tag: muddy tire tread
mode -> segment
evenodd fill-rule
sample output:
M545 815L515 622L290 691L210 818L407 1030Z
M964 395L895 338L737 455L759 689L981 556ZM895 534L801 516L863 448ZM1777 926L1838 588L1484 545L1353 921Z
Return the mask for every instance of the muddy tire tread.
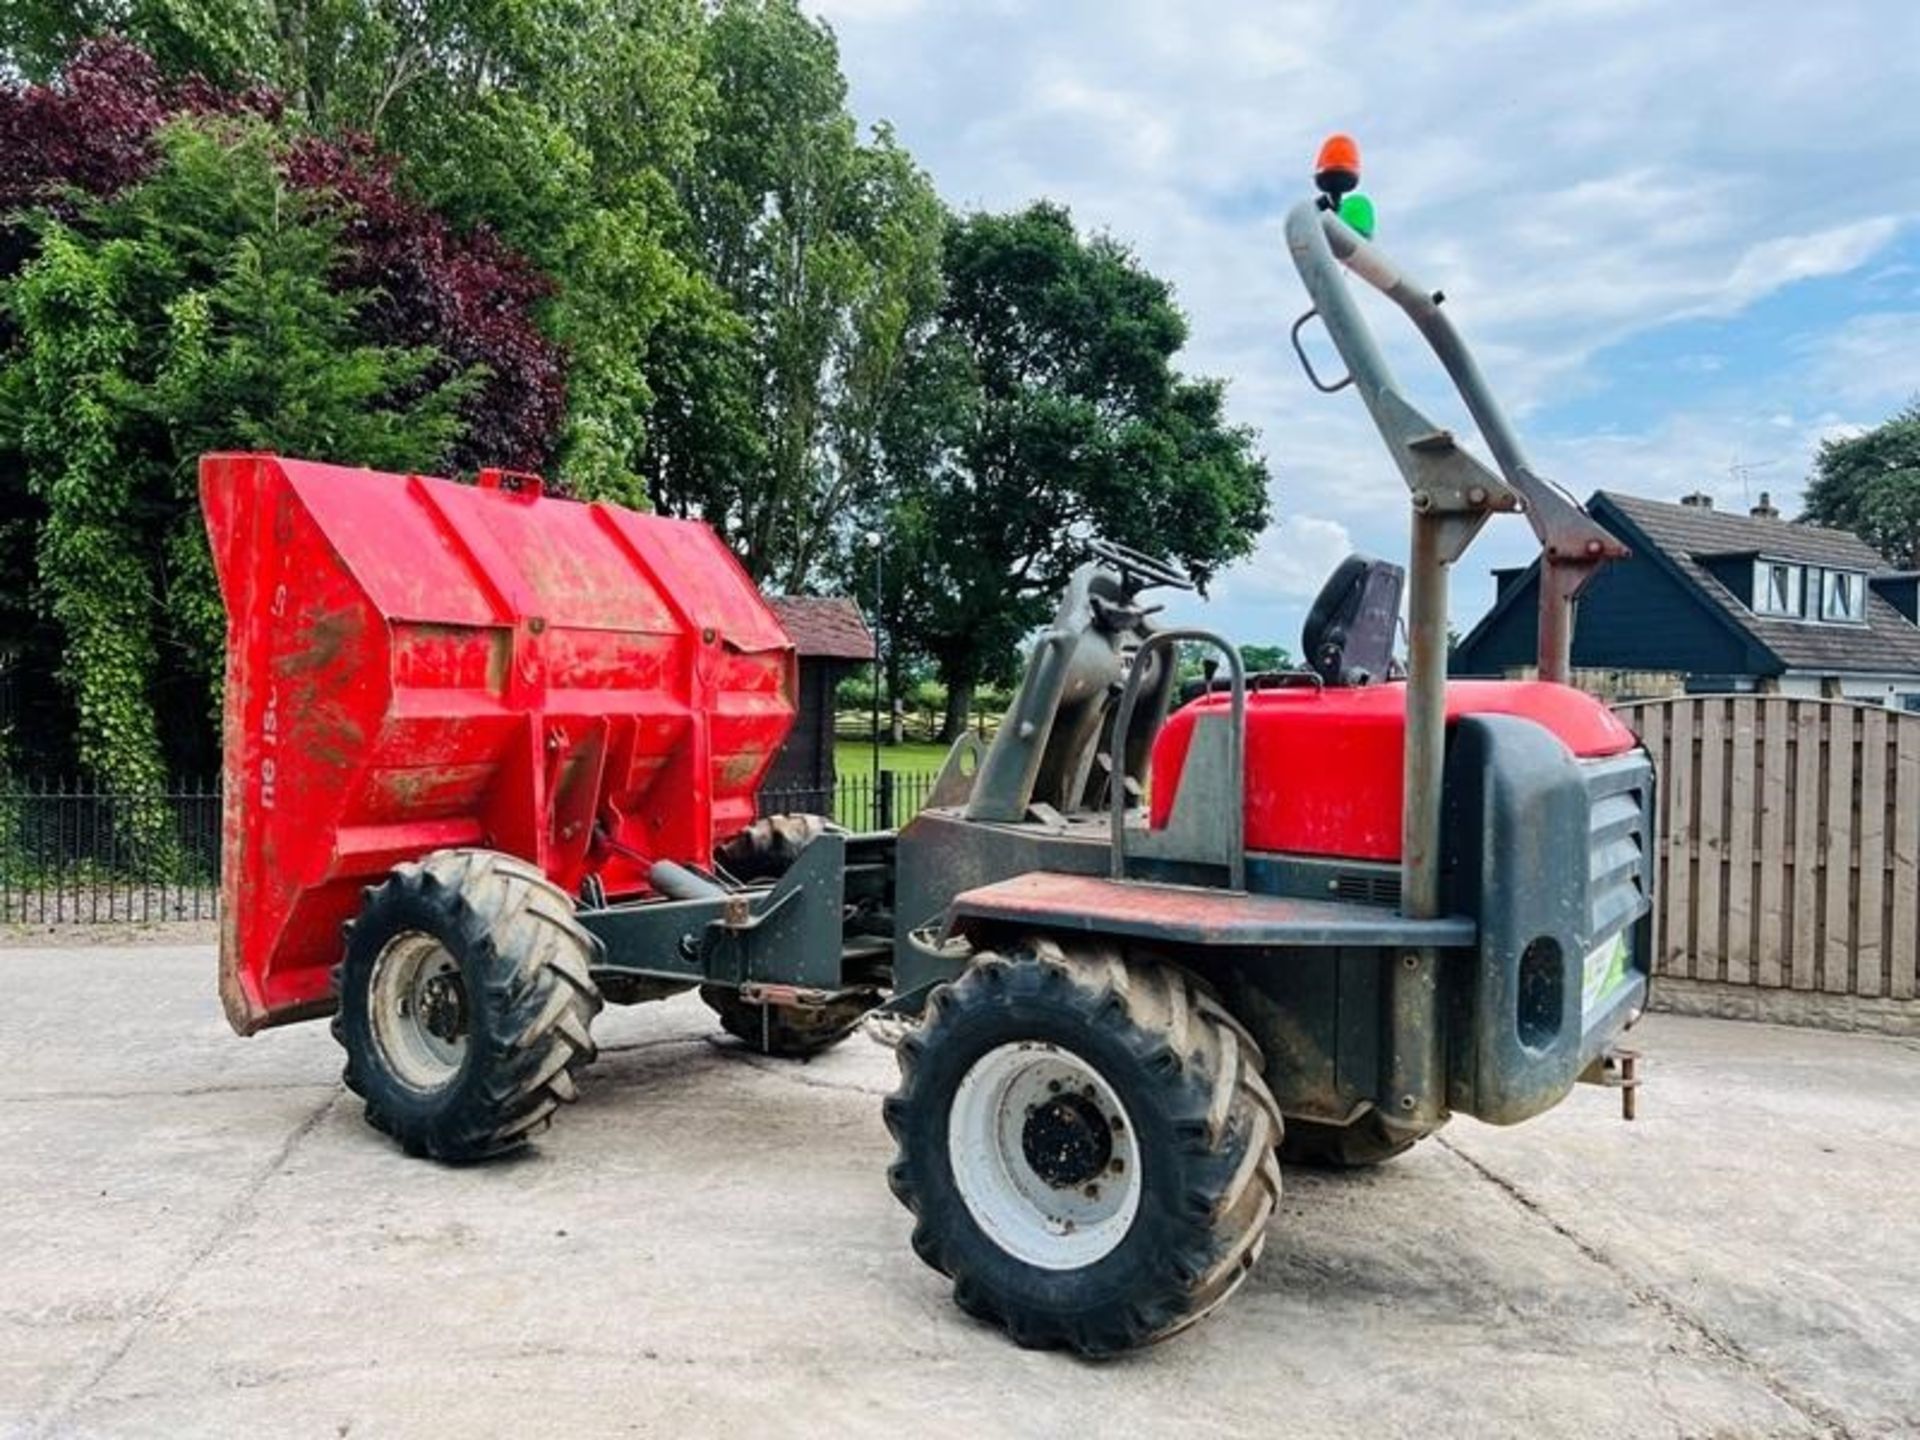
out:
M758 1053L780 1058L806 1059L826 1051L854 1033L877 999L840 1002L822 1007L767 1005L743 999L736 990L721 986L701 986L700 998L715 1014L723 1030Z
M974 1317L1000 1327L1022 1346L1104 1355L1165 1339L1201 1319L1230 1297L1259 1259L1282 1188L1277 1153L1285 1125L1263 1077L1263 1056L1249 1035L1198 977L1169 964L1129 960L1111 945L1037 937L1002 954L983 953L955 980L934 990L921 1023L895 1050L902 1078L883 1113L899 1148L888 1178L895 1195L916 1217L912 1246L924 1261L953 1280L955 1302ZM918 1110L940 1099L922 1092L934 1053L957 1018L992 1004L1059 1006L1122 1045L1142 1074L1162 1075L1182 1170L1193 1184L1183 1197L1185 1217L1139 1293L1087 1311L1068 1312L1029 1305L974 1260L983 1239L964 1217L964 1209L926 1152Z
M1408 1152L1431 1132L1408 1134L1390 1130L1380 1121L1377 1112L1370 1111L1351 1125L1340 1126L1298 1118L1288 1121L1280 1149L1280 1158L1285 1164L1333 1170L1357 1170L1381 1164Z
M547 1126L558 1107L577 1098L576 1074L596 1057L590 1026L602 1003L590 974L600 944L577 920L571 899L532 865L511 856L481 850L446 850L398 867L384 883L368 891L360 918L347 926L347 954L333 974L334 990L340 1001L332 1031L348 1052L342 1081L365 1101L367 1121L411 1153L453 1163L483 1160L517 1148ZM474 1015L493 1018L468 1036L479 1070L437 1114L422 1116L415 1107L396 1105L376 1062L348 1041L363 1025L352 1016L355 995L385 940L405 929L426 929L473 957L482 994L474 999Z

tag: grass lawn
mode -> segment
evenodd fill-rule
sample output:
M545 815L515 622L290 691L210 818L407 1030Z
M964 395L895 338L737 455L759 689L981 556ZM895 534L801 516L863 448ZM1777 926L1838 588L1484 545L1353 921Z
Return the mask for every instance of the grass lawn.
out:
M910 742L896 746L881 744L880 751L882 768L902 774L931 775L937 773L944 763L949 747L937 744ZM836 773L843 778L872 774L872 748L869 742L858 740L837 740L835 747Z

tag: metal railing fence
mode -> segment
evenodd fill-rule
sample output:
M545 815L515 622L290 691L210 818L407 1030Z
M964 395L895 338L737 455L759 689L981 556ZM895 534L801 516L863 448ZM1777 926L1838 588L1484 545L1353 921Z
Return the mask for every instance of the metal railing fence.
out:
M762 791L759 808L763 815L783 813L819 813L854 831L889 830L903 824L926 805L936 778L932 773L907 773L883 770L876 777L873 773L841 775L833 788L801 788Z
M217 781L178 782L157 794L135 795L105 791L82 781L0 778L0 921L36 925L79 923L147 923L214 918L217 906L221 812Z
M221 798L218 780L176 782L163 792L145 797L111 792L81 782L0 776L0 922L33 926L80 924L150 924L167 921L209 920L217 917L221 842ZM841 776L832 788L768 790L759 797L762 814L802 811L826 815L853 831L895 829L925 805L934 783L934 775L884 772Z

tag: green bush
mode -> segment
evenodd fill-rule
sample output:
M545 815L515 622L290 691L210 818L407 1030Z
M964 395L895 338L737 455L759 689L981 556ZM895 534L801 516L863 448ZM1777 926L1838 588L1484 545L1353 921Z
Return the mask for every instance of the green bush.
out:
M466 377L434 386L424 378L434 352L364 343L355 322L369 297L332 289L339 225L283 180L277 135L263 120L205 117L174 122L159 133L160 162L146 181L62 219L43 209L32 220L37 252L0 291L15 342L0 375L0 448L17 451L28 493L43 510L34 544L39 600L62 634L60 673L75 705L77 760L104 788L136 797L158 796L167 772L153 697L164 670L188 670L212 700L217 694L223 618L196 496L198 456L209 449L278 449L397 469L425 466L448 447ZM166 810L158 802L128 809L127 840L159 859L172 843Z

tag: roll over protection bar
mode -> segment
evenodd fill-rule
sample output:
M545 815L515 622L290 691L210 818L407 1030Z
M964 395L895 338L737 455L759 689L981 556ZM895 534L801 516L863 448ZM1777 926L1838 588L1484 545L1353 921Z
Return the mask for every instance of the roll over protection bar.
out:
M1441 913L1441 815L1445 734L1447 566L1459 559L1492 513L1517 510L1526 516L1541 544L1538 669L1542 678L1565 683L1569 676L1574 597L1602 564L1627 555L1626 548L1569 497L1534 471L1471 354L1442 308L1443 296L1409 280L1381 251L1317 201L1306 200L1291 209L1285 227L1290 252L1313 305L1293 326L1291 340L1311 383L1325 392L1356 388L1411 492L1413 516L1408 589L1408 675L1402 850L1402 911L1411 919L1433 919ZM1408 316L1440 360L1494 456L1498 475L1463 450L1452 434L1423 415L1403 393L1344 280L1343 268L1379 290ZM1438 1024L1438 955L1413 950L1389 972L1390 1005L1398 1026L1418 1028ZM1387 1082L1410 1121L1434 1112L1443 1086L1435 1047L1421 1060L1395 1061ZM1315 373L1300 340L1301 329L1318 315L1348 370L1331 385Z
M1408 279L1381 250L1316 201L1303 201L1292 209L1285 224L1290 251L1314 305L1293 326L1292 343L1312 383L1328 394L1355 384L1413 494L1416 510L1438 508L1463 513L1442 550L1447 563L1459 558L1489 511L1523 512L1540 542L1543 562L1539 662L1542 678L1565 682L1569 663L1573 600L1597 568L1630 552L1575 501L1532 469L1511 426L1442 305L1443 296ZM1427 340L1455 386L1499 467L1500 477L1492 475L1406 399L1341 275L1342 265L1398 305ZM1301 329L1318 315L1349 369L1345 378L1329 386L1313 371L1300 340Z

